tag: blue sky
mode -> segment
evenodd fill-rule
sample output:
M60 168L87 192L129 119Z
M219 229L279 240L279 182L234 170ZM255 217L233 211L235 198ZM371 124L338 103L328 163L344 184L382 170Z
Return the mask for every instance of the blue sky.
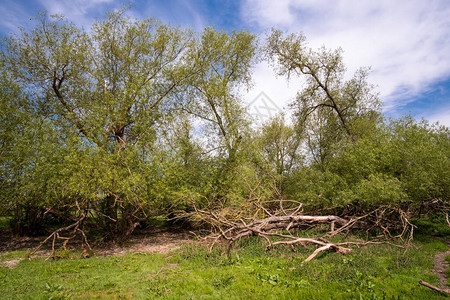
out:
M450 1L446 0L290 0L231 0L217 1L195 0L156 0L150 1L140 0L124 1L110 0L0 0L0 34L7 35L16 32L19 25L26 28L34 25L31 20L39 10L46 10L51 14L63 14L75 24L88 28L96 18L103 18L106 11L123 7L123 3L131 3L130 15L137 18L152 17L174 25L188 26L200 31L204 26L213 25L218 29L233 30L248 30L263 37L268 30L273 27L289 32L304 32L311 47L317 48L323 45L328 48L342 47L349 77L359 67L371 66L372 72L369 80L376 86L384 105L386 116L395 117L410 113L418 119L423 118L450 126ZM276 78L270 67L265 64L258 64L254 70L254 88L248 91L243 91L243 98L250 104L262 91L280 107L286 107L301 86L300 79L292 79L289 83L283 78Z

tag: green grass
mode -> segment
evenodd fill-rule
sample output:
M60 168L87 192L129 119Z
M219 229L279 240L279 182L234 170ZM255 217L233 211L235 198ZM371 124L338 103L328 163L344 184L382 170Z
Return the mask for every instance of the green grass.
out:
M262 241L254 238L243 240L233 249L230 256L221 256L222 249L216 247L210 255L206 248L195 245L189 245L176 252L165 255L157 254L129 254L117 257L94 257L87 259L80 259L81 254L77 252L67 255L67 259L46 261L42 258L21 261L15 268L0 267L0 288L2 299L114 299L122 298L131 299L207 299L444 299L445 296L419 285L420 279L437 285L437 277L432 273L433 265L433 255L437 252L448 250L446 244L442 241L423 236L418 236L413 247L406 250L384 245L372 245L355 249L352 253L344 256L336 253L324 253L302 267L301 262L309 255L314 248L304 249L299 247L295 253L290 247L278 247L266 252ZM23 251L17 251L0 256L0 262L25 257L27 253Z

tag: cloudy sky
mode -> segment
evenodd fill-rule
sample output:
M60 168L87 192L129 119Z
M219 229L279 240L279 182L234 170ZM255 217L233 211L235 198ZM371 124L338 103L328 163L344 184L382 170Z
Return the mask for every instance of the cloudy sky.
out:
M174 25L188 26L200 31L206 25L213 25L218 29L233 30L248 30L263 37L272 27L288 32L302 32L307 36L310 47L316 48L323 46L334 49L340 46L344 51L344 60L350 76L357 68L370 66L372 70L370 80L376 87L384 104L384 111L388 117L398 117L405 114L411 114L418 119L423 118L450 126L450 1L446 0L265 0L230 0L218 1L196 0L133 0L128 2L115 0L0 0L0 35L8 35L16 32L19 26L28 28L34 24L32 19L38 11L46 10L51 14L63 14L77 25L88 28L96 18L103 18L106 11L123 7L123 2L131 3L132 7L129 13L136 18L152 17ZM286 107L302 84L296 78L288 82L283 78L277 78L267 65L261 64L254 68L254 88L244 94L244 98L249 103L262 92L280 107Z

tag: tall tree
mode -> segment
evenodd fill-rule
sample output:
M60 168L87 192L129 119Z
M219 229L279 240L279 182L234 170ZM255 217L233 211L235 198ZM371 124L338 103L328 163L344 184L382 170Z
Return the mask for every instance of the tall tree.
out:
M212 142L210 150L224 159L216 175L217 179L214 184L217 188L216 198L224 198L230 186L236 164L248 123L245 117L245 113L238 94L240 87L250 84L250 69L255 57L256 46L255 41L255 36L247 32L234 32L230 34L208 27L202 33L200 39L190 51L189 58L194 68L196 75L192 77L191 86L185 95L187 102L183 108L205 125L209 132L209 138Z
M85 181L89 181L94 199L100 198L99 205L102 215L107 216L107 220L117 220L109 226L111 232L127 230L135 225L135 212L140 208L144 194L135 194L142 189L143 179L138 175L141 167L135 161L147 161L141 148L153 149L155 127L159 118L171 104L173 94L184 81L192 75L188 73L182 57L192 39L190 33L166 26L154 20L132 21L123 10L108 14L106 20L96 22L88 33L84 32L65 20L57 17L50 20L44 15L38 16L39 25L30 32L23 31L21 35L9 38L2 49L2 57L11 75L38 99L37 103L57 126L69 125L78 131L79 142L85 144L86 155L80 158L79 164L85 166ZM126 219L121 223L118 218ZM79 194L87 194L80 190ZM118 208L123 212L118 214Z
M379 110L380 104L376 94L372 92L372 87L367 81L368 69L359 69L350 80L344 80L345 70L341 49L330 51L323 47L316 51L307 46L306 38L302 33L285 35L280 31L274 30L267 39L265 50L267 58L277 66L278 74L290 76L295 75L306 79L306 85L298 94L295 101L292 105L300 122L306 122L311 115L316 114L320 118L335 117L339 126L335 129L343 132L348 136L355 138L359 134L353 125L353 120L359 117L366 116L374 117ZM328 111L332 113L327 115Z

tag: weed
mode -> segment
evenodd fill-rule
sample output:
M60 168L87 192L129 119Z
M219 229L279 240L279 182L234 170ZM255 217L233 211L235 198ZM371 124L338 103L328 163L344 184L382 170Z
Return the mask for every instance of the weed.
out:
M278 274L271 274L259 275L258 273L258 279L263 282L273 285L276 285L280 283L280 278Z
M216 288L225 288L232 284L234 277L233 275L222 275L215 277L212 281L212 285Z

